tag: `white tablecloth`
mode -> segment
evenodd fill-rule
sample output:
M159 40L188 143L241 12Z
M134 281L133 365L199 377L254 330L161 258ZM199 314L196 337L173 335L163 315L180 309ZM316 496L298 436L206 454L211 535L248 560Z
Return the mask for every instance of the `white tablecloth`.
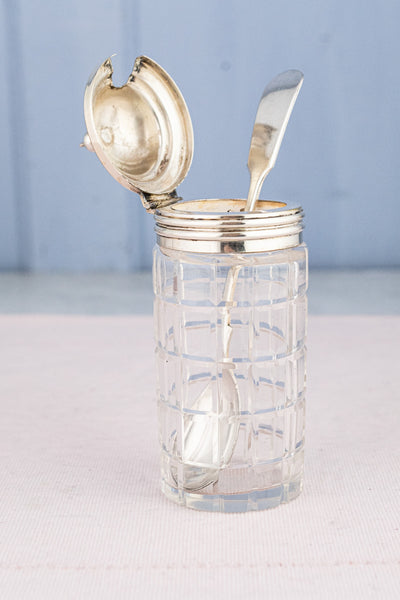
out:
M160 598L167 599L289 599L400 598L399 489L400 317L314 317L309 319L306 478L303 494L294 502L269 511L245 514L217 514L196 512L172 504L159 493L158 453L154 385L152 327L150 317L90 317L0 316L1 485L0 498L0 599L45 600Z

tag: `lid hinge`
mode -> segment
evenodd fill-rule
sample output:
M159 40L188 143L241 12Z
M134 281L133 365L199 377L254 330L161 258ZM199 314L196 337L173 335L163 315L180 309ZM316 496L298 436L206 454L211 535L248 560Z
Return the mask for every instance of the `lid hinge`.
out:
M141 191L140 192L140 197L143 205L147 212L154 213L157 209L162 208L175 203L183 199L177 195L176 190L172 190L174 191L164 194L151 194Z

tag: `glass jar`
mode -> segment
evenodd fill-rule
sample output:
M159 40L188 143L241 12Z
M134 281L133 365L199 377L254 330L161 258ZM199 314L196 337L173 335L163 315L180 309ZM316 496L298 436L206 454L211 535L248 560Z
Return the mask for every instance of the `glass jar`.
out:
M305 346L307 303L307 249L302 240L302 208L290 208L284 203L259 201L254 212L244 213L245 200L206 200L176 203L155 213L157 238L153 267L158 409L162 490L169 499L195 509L228 512L238 512L270 508L293 499L301 492L303 477L305 407Z

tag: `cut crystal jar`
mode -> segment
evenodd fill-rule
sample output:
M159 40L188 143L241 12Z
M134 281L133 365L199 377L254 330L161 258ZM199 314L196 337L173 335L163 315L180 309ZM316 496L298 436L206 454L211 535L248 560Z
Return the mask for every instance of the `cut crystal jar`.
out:
M305 344L307 313L307 249L302 240L302 210L282 203L259 201L254 212L245 213L245 200L206 200L176 203L155 213L157 238L153 267L159 437L161 446L161 485L165 495L176 502L195 509L228 512L237 512L270 508L293 499L302 491L303 474L305 409Z

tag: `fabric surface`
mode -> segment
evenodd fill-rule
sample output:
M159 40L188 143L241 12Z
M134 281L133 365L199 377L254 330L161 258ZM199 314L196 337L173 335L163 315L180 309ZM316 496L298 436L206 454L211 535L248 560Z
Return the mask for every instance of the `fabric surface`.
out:
M201 513L174 505L159 492L159 467L154 380L152 325L151 317L4 316L0 318L1 483L0 504L0 597L9 600L163 598L167 599L242 598L316 599L343 598L400 598L399 489L399 416L400 386L399 361L400 317L310 317L309 322L305 488L299 499L270 511L242 514Z

